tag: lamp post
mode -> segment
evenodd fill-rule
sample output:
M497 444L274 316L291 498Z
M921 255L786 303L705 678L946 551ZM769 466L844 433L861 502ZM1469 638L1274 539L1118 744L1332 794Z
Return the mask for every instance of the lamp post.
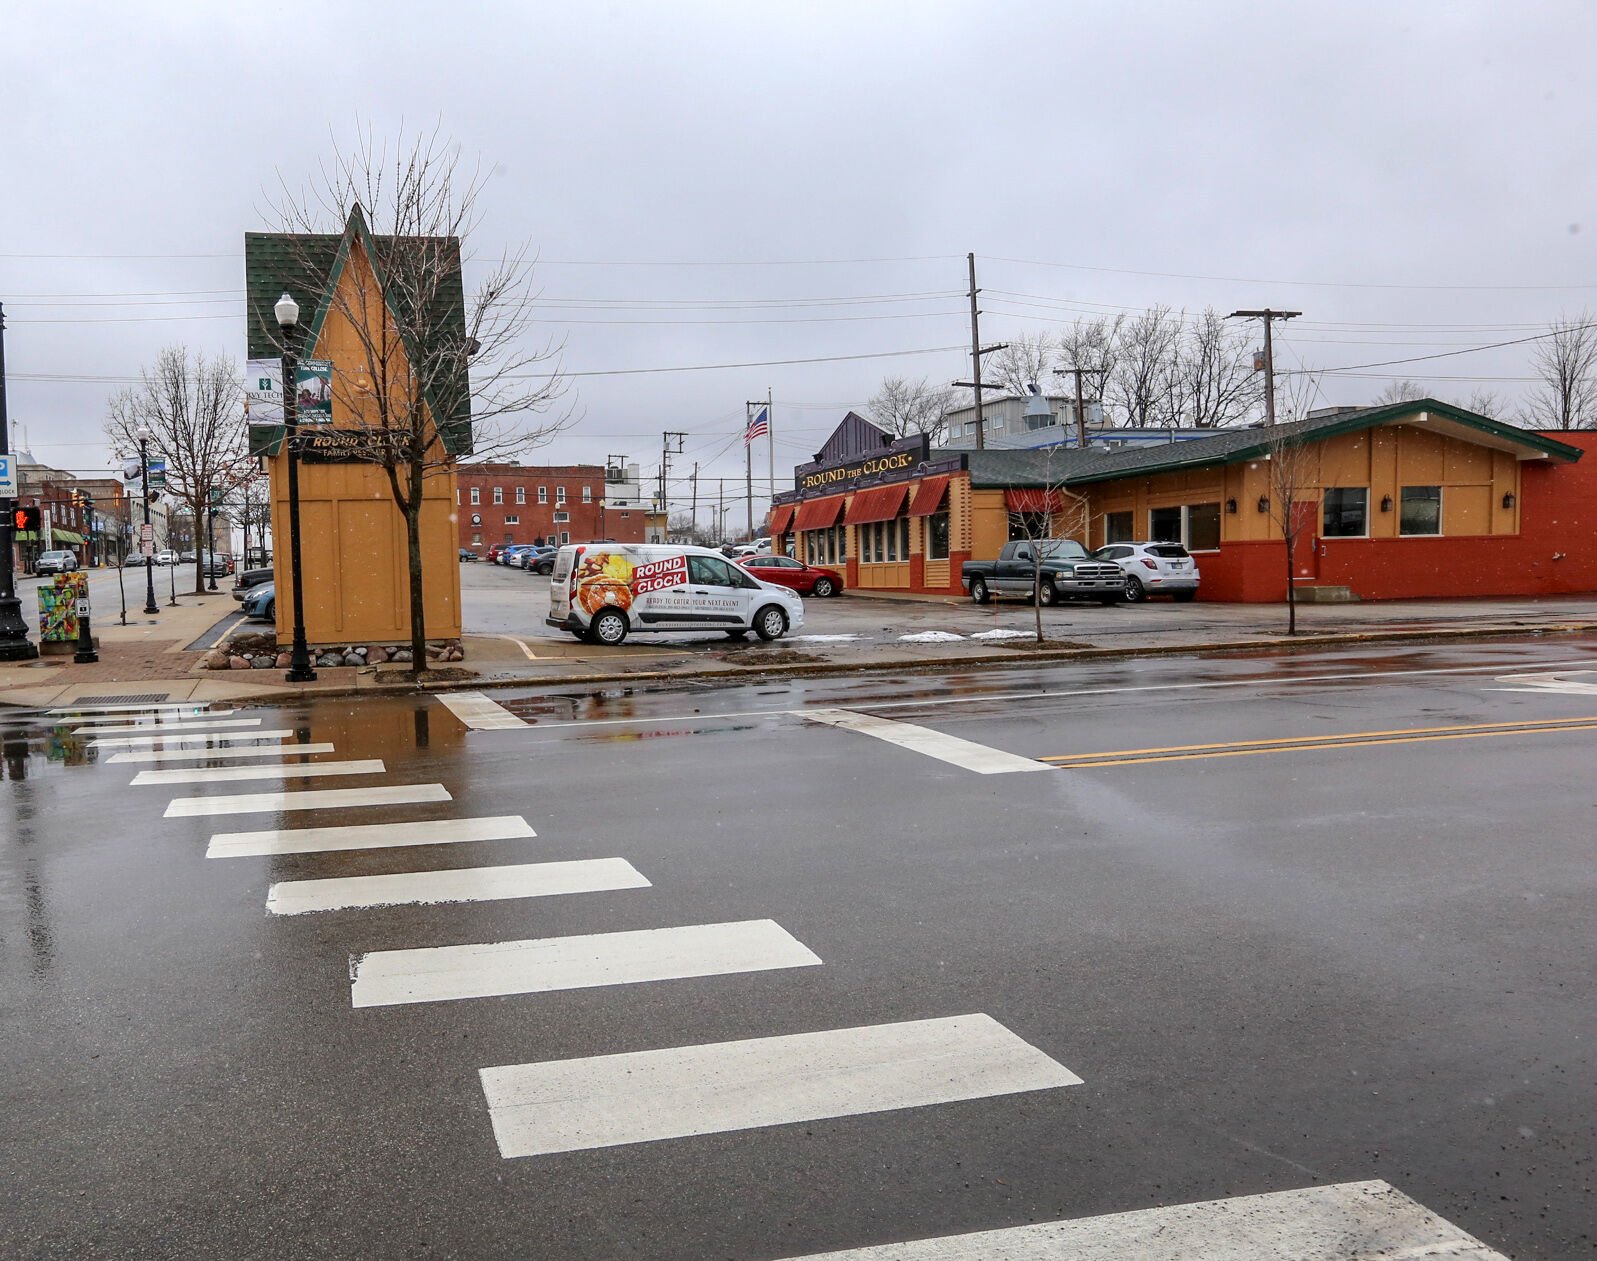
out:
M154 560L150 515L148 441L151 435L148 426L141 423L136 434L139 442L144 531L141 535L141 551L144 545L144 535L150 535L150 551L144 556L147 582L147 596L144 614L158 617L160 610L155 597L153 572Z
M215 504L213 494L208 491L207 498L207 548L205 564L208 576L207 591L212 592L218 592L215 572L214 533Z
M283 411L287 457L289 503L291 588L294 617L290 666L285 678L288 683L314 682L317 676L311 666L304 624L298 474L297 403L297 351L299 306L289 293L284 292L273 308L282 333L282 377Z
M21 602L16 596L13 571L13 547L16 500L6 496L0 502L3 517L0 521L0 588L0 661L29 660L38 657L38 648L27 637L27 625L21 614ZM3 309L0 309L0 455L10 454L5 387Z

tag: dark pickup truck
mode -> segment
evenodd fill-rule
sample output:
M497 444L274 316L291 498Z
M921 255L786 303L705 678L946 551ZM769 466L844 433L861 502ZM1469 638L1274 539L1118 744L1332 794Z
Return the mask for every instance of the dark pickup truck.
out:
M1093 560L1079 542L1067 539L1042 539L1035 543L1025 540L1007 542L996 561L969 561L962 565L962 585L976 603L984 604L996 596L1036 597L1044 606L1066 599L1096 600L1107 605L1124 600L1125 582L1124 573L1116 563ZM1040 554L1040 583L1036 557Z

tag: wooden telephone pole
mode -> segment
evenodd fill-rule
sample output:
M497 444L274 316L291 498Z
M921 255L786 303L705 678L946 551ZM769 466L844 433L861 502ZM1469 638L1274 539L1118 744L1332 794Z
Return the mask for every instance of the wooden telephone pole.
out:
M1273 323L1277 320L1286 320L1300 316L1302 312L1267 309L1233 311L1228 318L1257 318L1263 321L1264 333L1263 366L1266 377L1265 404L1266 426L1275 425L1275 400L1272 333Z

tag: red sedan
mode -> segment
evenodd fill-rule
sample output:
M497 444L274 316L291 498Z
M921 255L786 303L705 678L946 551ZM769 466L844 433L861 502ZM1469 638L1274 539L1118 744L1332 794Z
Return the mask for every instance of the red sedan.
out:
M783 556L764 554L742 558L737 563L746 568L761 580L793 589L802 595L812 595L823 598L840 594L844 588L843 577L835 570L811 566Z

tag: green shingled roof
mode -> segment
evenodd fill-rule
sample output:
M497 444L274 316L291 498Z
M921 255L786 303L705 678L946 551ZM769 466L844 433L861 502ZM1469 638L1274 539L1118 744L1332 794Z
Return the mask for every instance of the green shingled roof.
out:
M1155 446L1105 450L1065 448L1022 450L974 450L965 452L974 488L1080 485L1240 462L1264 456L1273 440L1300 438L1305 441L1322 441L1347 433L1373 428L1424 412L1435 414L1465 429L1515 445L1534 454L1572 463L1583 455L1581 449L1447 403L1429 398L1349 411L1277 425L1273 430L1260 427L1218 430L1212 436ZM1098 436L1113 441L1112 429Z
M443 281L431 296L422 317L403 308L405 286L384 286L384 293L406 337L407 353L414 367L434 359L429 348L456 347L466 339L465 305L458 239L372 236L359 205L352 208L343 234L245 233L247 358L272 358L282 354L274 307L281 294L288 291L300 304L307 340L313 342L328 314L336 282L351 248L364 248L381 285L390 269L402 269L408 260L436 250L443 254ZM447 452L458 457L470 454L472 447L470 382L447 375L428 381L425 395ZM282 428L259 428L251 434L251 453L275 451L281 440Z

